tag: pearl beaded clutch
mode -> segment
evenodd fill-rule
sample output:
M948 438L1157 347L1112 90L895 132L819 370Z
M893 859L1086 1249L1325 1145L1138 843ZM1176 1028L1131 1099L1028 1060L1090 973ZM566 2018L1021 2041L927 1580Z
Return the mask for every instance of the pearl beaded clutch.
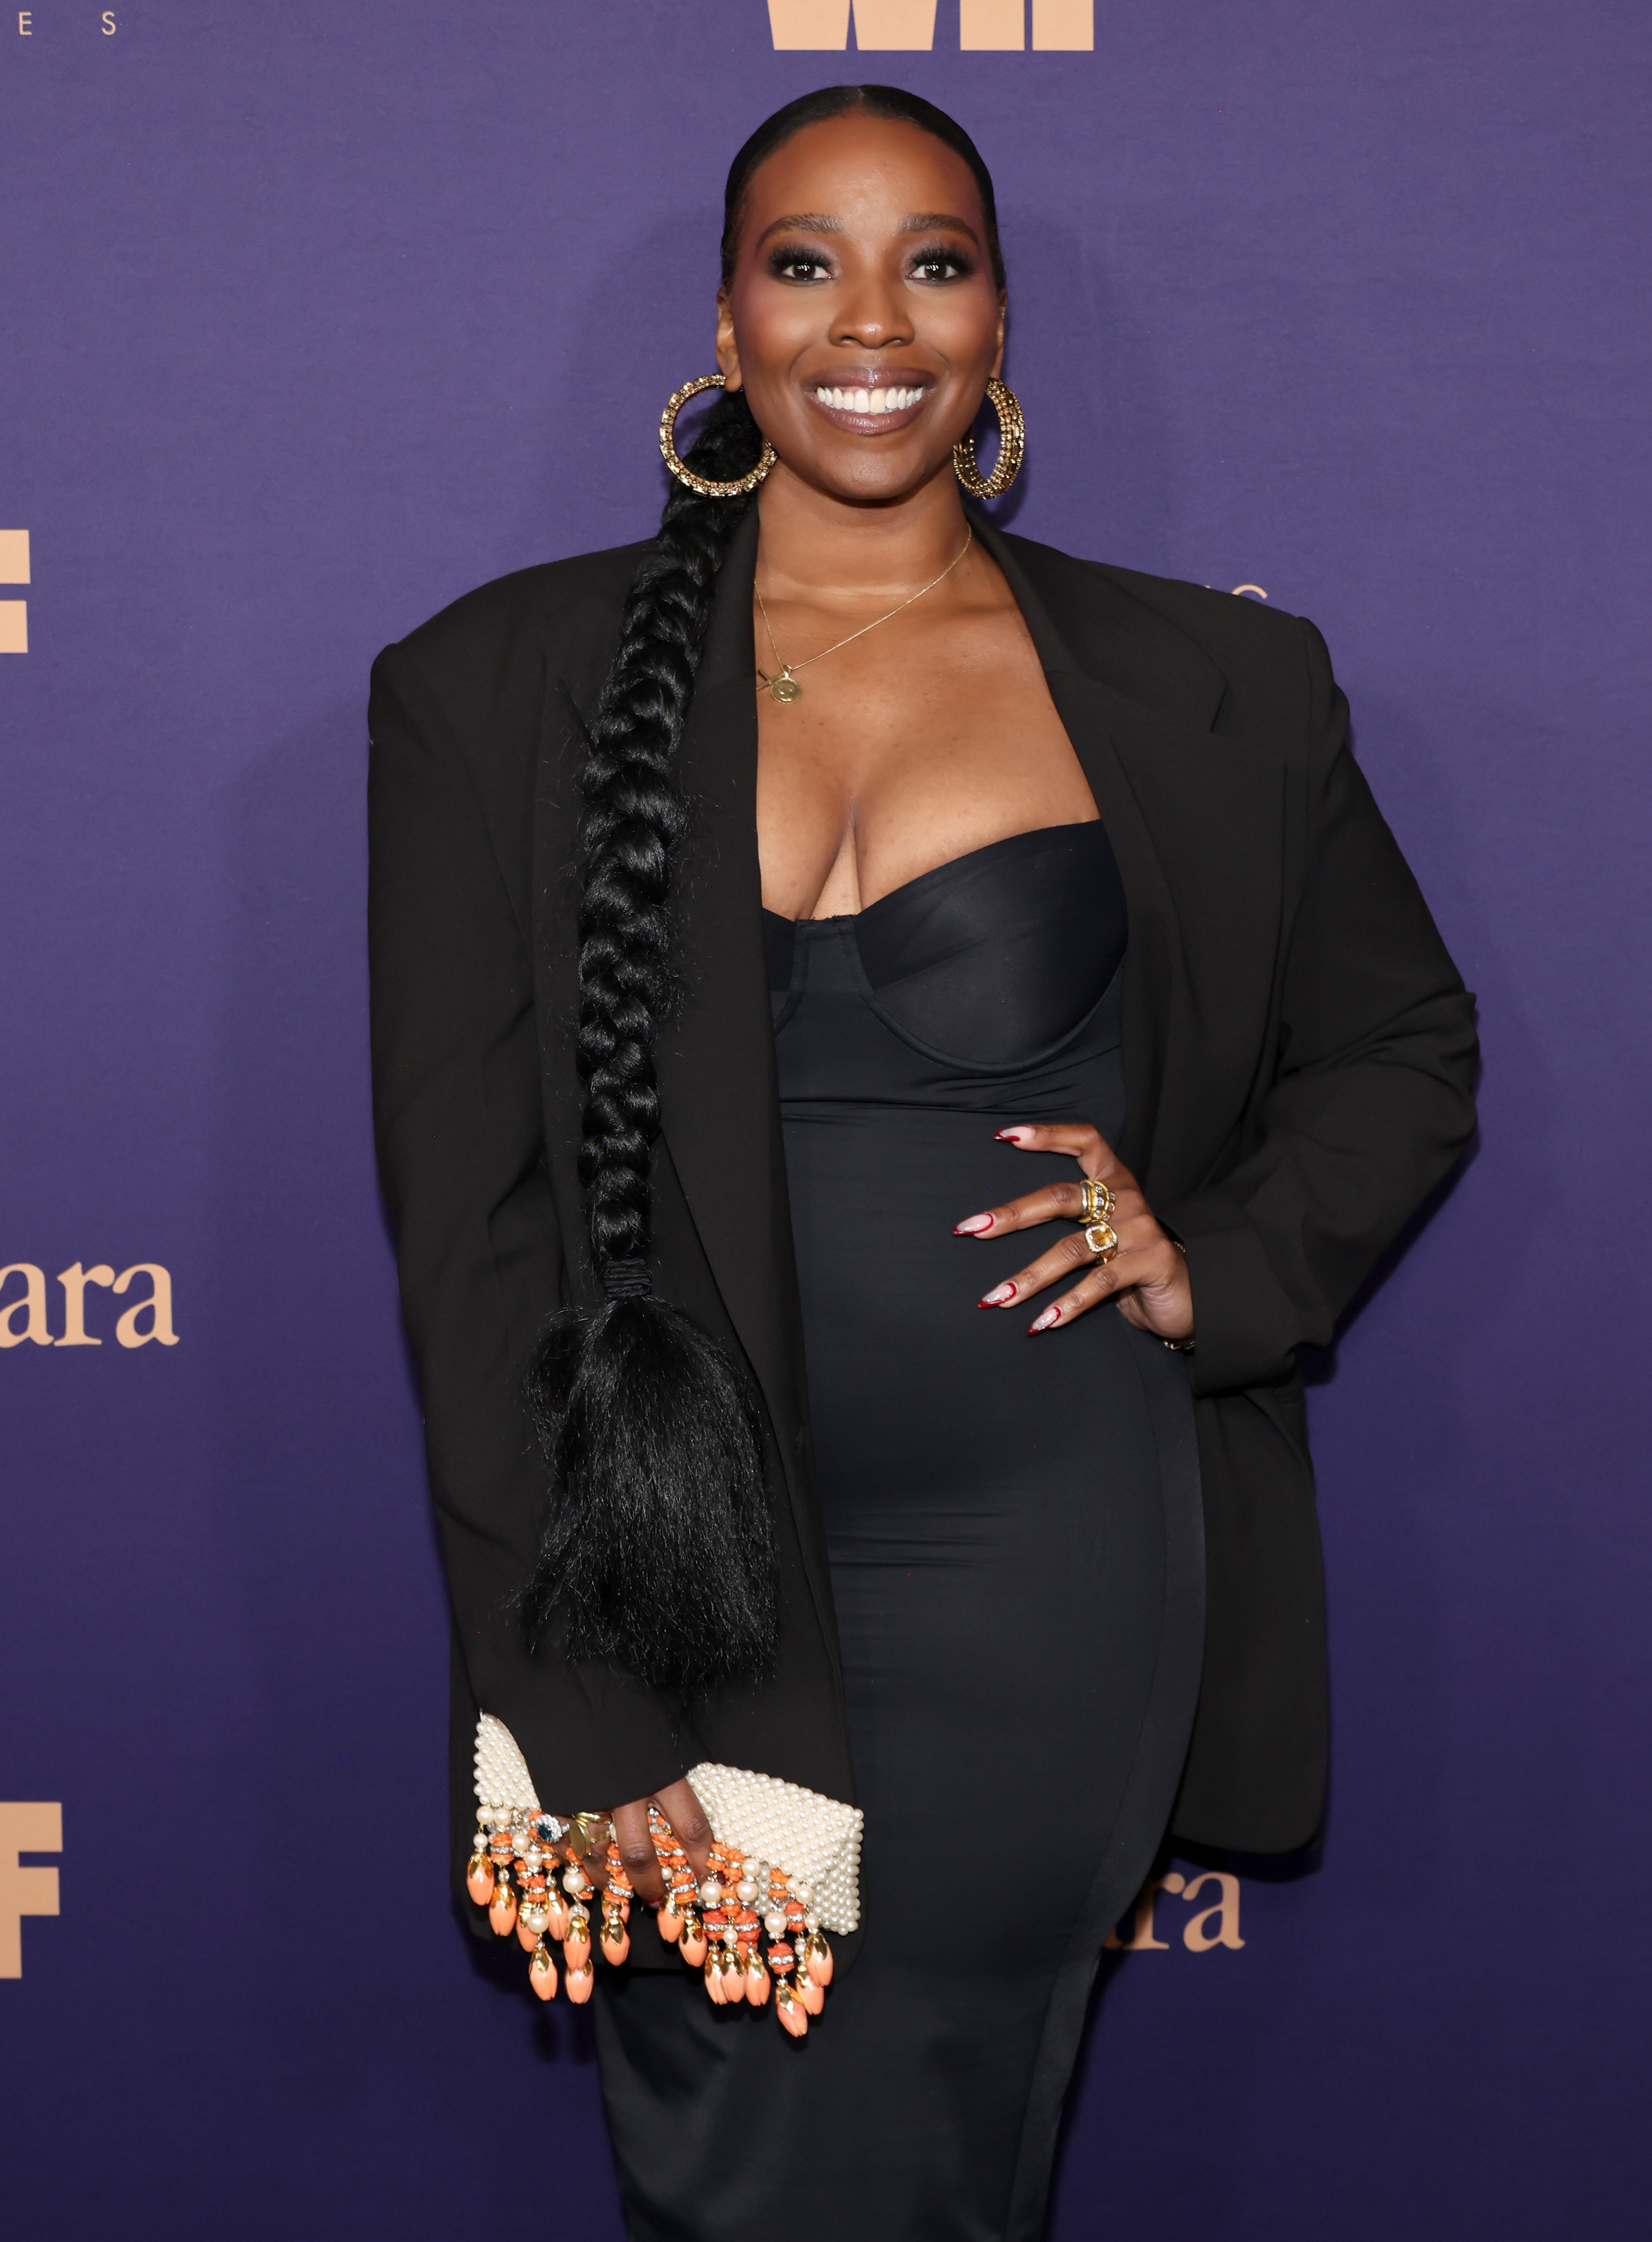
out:
M829 1930L846 1935L859 1927L859 1869L864 1816L860 1809L759 1772L704 1762L689 1769L687 1778L704 1808L716 1839L736 1851L767 1861L810 1890L812 1910ZM475 1786L478 1806L494 1813L540 1813L541 1807L520 1749L505 1723L485 1713L478 1718L475 1749Z
M649 1834L664 1879L664 1897L652 1916L659 1934L703 1980L707 1996L715 2004L770 2005L786 2034L800 2040L821 2010L835 1965L825 1930L847 1932L858 1927L860 1811L758 1772L702 1762L688 1773L713 1829L704 1879L698 1880L685 1849L656 1806L648 1808ZM576 2004L592 1997L595 1953L618 1966L631 1954L632 1885L605 1814L577 1811L569 1821L542 1809L521 1751L505 1724L485 1713L478 1720L474 1755L478 1829L465 1879L469 1896L502 1939L514 1934L529 1956L529 1983L540 2000L554 1999L560 1982ZM560 1945L565 1977L560 1977L552 1948Z

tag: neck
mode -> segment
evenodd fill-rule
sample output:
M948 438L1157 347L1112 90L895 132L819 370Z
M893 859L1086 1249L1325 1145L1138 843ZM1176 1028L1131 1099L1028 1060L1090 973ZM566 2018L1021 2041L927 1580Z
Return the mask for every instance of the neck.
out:
M774 598L866 594L897 595L938 575L960 554L969 528L950 460L926 482L901 499L877 504L848 503L821 492L779 465L762 487L759 497L759 589Z

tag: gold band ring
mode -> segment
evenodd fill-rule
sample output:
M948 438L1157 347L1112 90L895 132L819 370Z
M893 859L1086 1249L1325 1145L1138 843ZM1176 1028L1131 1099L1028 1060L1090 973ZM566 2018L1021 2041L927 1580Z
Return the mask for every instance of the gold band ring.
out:
M1119 1242L1115 1232L1109 1224L1104 1220L1085 1227L1082 1233L1091 1255L1097 1260L1104 1264L1114 1259L1119 1251Z
M1086 1177L1082 1181L1082 1200L1080 1220L1086 1225L1109 1222L1114 1211L1114 1198L1109 1187L1099 1179Z
M585 1811L574 1814L568 1833L568 1849L576 1860L582 1861L594 1849L599 1849L612 1839L612 1824L608 1816Z

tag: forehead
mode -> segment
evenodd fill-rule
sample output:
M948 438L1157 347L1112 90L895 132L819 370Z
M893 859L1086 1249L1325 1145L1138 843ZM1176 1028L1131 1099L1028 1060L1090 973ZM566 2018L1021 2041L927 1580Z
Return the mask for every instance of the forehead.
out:
M752 175L744 198L744 236L752 241L779 215L806 212L838 217L846 225L893 223L913 211L954 211L980 231L984 216L980 194L968 164L952 149L914 124L853 111L806 126L771 154Z

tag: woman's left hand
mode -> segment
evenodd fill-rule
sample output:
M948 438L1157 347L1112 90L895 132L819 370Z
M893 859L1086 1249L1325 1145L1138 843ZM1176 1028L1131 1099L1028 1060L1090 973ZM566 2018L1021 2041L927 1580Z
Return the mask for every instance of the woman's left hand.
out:
M1107 1185L1115 1199L1109 1222L1118 1239L1118 1253L1104 1263L1093 1255L1082 1230L1074 1230L1023 1270L990 1292L979 1302L981 1307L1016 1307L1081 1271L1080 1280L1033 1319L1028 1335L1072 1322L1103 1300L1114 1299L1122 1316L1139 1328L1174 1345L1189 1342L1194 1331L1192 1294L1185 1256L1155 1219L1135 1179L1094 1127L1083 1124L1020 1125L995 1132L999 1139L1020 1150L1069 1154L1083 1176ZM1078 1180L1055 1183L956 1224L954 1234L991 1239L1063 1218L1080 1221L1086 1202L1083 1184Z

